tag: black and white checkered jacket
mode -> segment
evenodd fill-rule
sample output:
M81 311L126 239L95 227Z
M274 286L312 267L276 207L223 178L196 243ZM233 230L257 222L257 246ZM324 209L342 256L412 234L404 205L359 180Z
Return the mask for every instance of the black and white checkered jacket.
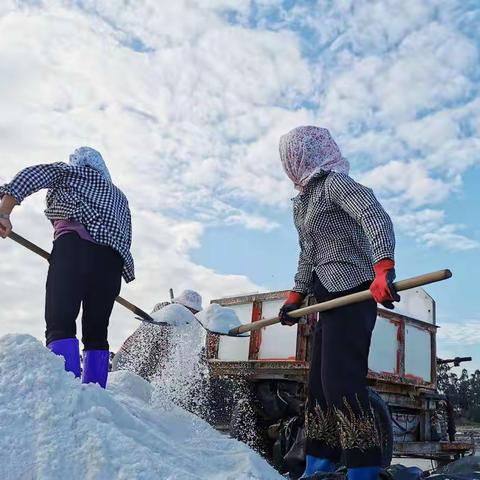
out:
M299 235L300 251L298 266L293 290L305 294L311 292L313 271L317 274L319 279L326 289L332 292L347 290L374 278L373 264L384 258L394 259L395 237L391 220L370 189L356 182L346 174L332 172L314 177L307 185L303 192L293 199L294 222Z
M127 199L123 193L100 173L88 166L74 167L62 162L57 163L36 165L26 168L18 173L10 183L0 187L0 198L5 194L13 196L19 205L28 196L42 189L48 189L46 199L47 206L45 213L48 219L52 221L59 219L72 220L82 223L96 243L109 246L121 254L124 260L123 277L127 283L135 279L133 258L130 252L131 242L131 217Z

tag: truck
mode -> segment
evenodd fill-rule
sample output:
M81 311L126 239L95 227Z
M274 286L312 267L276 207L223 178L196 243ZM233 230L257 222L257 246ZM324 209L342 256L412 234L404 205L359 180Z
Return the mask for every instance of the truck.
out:
M304 454L303 413L309 367L310 344L315 323L321 320L316 313L302 318L297 325L290 327L277 324L251 333L249 337L235 338L208 333L206 339L206 355L210 378L210 420L214 426L251 445L264 455L281 473L288 471L300 474L303 468ZM436 310L433 298L421 287L402 292L402 298L393 311L379 307L370 351L368 380L372 402L381 436L385 465L389 464L392 456L430 459L439 466L474 452L474 442L456 441L453 411L447 399L437 388ZM216 299L211 302L233 309L242 323L254 322L276 316L289 291L274 291ZM306 304L316 303L313 297L307 297Z

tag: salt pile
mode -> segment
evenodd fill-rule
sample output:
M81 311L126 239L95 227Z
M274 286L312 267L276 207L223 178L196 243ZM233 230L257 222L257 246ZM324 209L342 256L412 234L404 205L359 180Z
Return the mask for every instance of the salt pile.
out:
M167 305L159 310L150 314L151 317L157 322L162 322L174 326L181 326L196 322L196 320L194 316L187 308L182 305L178 304L171 304Z
M257 454L241 443L222 435L197 417L174 405L168 409L158 408L153 401L153 387L131 372L115 372L109 378L109 390L105 391L94 385L83 385L69 373L64 372L62 359L48 352L39 341L28 335L7 335L0 339L0 478L7 480L28 479L69 480L156 479L222 479L281 479L282 477Z
M212 304L203 311L196 314L197 317L202 324L211 331L222 333L228 333L233 328L235 328L241 325L239 318L234 310L217 304Z

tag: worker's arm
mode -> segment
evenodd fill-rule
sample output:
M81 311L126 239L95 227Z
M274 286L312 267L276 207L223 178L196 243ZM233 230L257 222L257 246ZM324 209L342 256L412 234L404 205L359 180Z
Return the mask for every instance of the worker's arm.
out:
M393 301L399 301L400 297L393 288L393 282L395 278L394 260L395 238L393 226L391 219L376 198L372 190L356 182L347 175L338 173L333 173L328 176L326 183L326 192L327 200L337 205L357 221L362 228L371 246L373 265L375 276L370 288L373 298L387 308L393 308Z
M6 238L12 230L12 225L10 219L10 215L14 207L19 204L28 196L44 188L52 188L59 180L68 168L67 164L59 162L50 164L42 164L28 167L22 170L15 176L11 182L0 187L0 236Z
M376 198L372 190L356 182L347 175L338 173L331 173L326 180L326 192L327 200L337 205L352 217L362 228L370 244L372 252L372 259L375 264L384 259L389 259L394 260L395 240L393 225L391 219Z
M297 270L294 281L294 287L289 293L284 304L281 308L278 315L282 324L291 326L298 322L299 318L290 317L288 312L298 309L302 304L304 299L311 289L313 265L306 253L304 233L301 225L301 221L298 221L294 212L294 222L297 229L300 249Z
M57 182L61 179L68 169L68 165L62 162L35 165L26 168L17 173L11 182L0 187L0 199L5 195L9 195L16 200L16 204L20 205L26 197L42 189L46 189L54 187Z
M300 250L298 260L297 269L294 280L294 286L291 291L297 293L304 297L311 291L313 264L307 254L306 241L303 223L303 219L299 218L297 212L294 207L294 223L297 230L299 246Z

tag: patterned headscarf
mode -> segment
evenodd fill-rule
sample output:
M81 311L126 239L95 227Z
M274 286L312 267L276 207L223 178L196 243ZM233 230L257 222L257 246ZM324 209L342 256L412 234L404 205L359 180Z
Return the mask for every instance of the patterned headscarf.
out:
M70 155L70 165L77 167L88 166L94 169L103 175L107 180L111 181L111 177L108 169L101 154L93 148L87 147L80 147L74 151L74 153Z
M335 172L348 174L349 170L349 163L346 159L342 157L340 150L327 129L313 126L300 126L281 136L279 147L281 160L285 171L288 176L292 181L297 189L301 192L313 176L321 172Z

